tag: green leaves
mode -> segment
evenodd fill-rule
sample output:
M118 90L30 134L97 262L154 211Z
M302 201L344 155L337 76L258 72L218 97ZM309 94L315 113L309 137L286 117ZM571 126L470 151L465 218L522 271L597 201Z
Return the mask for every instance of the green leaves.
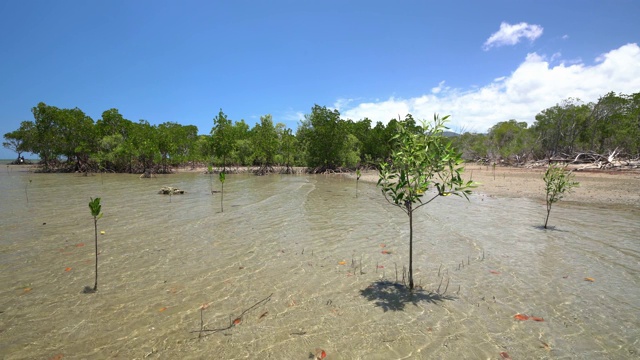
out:
M99 198L92 199L94 198L90 198L89 206L91 213L91 214L96 220L102 217L101 208L101 203L100 205L101 198L97 197Z
M472 181L464 182L461 176L463 168L459 166L462 162L461 156L442 133L448 128L444 125L449 116L441 118L434 114L433 122L428 123L423 121L421 126L410 128L406 122L397 122L397 132L392 138L394 142L390 163L381 163L378 183L386 199L406 212L414 210L418 207L426 204L439 196L453 195L466 197L471 193L470 189L476 186ZM429 190L436 190L435 195L427 200L423 200ZM416 203L420 203L416 208L412 206Z
M579 186L578 182L574 181L572 172L566 170L566 166L555 164L550 164L543 177L545 184L546 198L547 214L544 226L546 229L552 204L557 202L563 198L565 193L570 192L572 188Z

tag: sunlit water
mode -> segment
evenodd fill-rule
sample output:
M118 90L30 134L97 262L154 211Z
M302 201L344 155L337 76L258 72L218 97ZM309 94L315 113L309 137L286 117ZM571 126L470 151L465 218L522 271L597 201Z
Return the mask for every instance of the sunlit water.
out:
M439 198L416 212L414 254L415 281L425 290L410 294L394 285L408 264L408 218L401 210L388 204L373 184L359 183L359 197L355 197L355 181L331 176L281 176L227 175L222 213L218 183L204 174L176 174L141 180L135 175L109 174L84 177L76 174L38 174L7 170L0 174L0 356L6 359L92 358L153 359L309 359L318 348L326 351L328 359L499 359L504 351L514 359L627 359L640 353L640 212L559 204L552 210L550 222L555 230L541 230L545 205L526 199L497 199L475 194L469 201L456 197ZM98 293L82 294L84 286L94 286L95 264L93 219L88 208L89 197L101 197L104 216L98 221L99 261ZM162 186L176 186L188 193L169 197L156 194ZM514 320L517 313L543 318L543 322Z

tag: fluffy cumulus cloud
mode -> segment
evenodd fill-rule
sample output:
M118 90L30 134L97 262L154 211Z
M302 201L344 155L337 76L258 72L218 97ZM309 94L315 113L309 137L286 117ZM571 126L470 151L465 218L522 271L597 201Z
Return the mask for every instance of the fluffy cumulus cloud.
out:
M461 130L483 132L498 122L514 119L532 124L537 113L570 97L580 99L585 102L594 101L611 91L619 93L631 94L640 91L640 47L636 43L624 45L599 56L592 65L572 62L568 63L560 61L555 53L553 62L542 55L534 53L528 54L522 63L510 75L497 78L484 86L471 89L458 89L446 87L443 81L436 86L425 90L425 94L406 99L391 97L387 100L367 102L338 101L342 106L340 110L342 117L357 120L365 118L386 123L391 119L411 113L418 119L431 119L434 113L451 114L453 130Z
M527 39L532 42L541 36L543 32L543 28L538 25L523 22L516 24L509 24L504 22L500 24L500 29L489 37L483 45L483 49L486 51L494 47L498 47L508 45L514 45L518 43L523 39Z

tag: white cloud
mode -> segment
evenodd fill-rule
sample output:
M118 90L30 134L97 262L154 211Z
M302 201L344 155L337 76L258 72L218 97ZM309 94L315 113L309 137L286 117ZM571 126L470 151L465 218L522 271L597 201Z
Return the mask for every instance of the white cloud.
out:
M435 92L431 89L425 89L425 94L406 99L391 97L388 100L356 103L350 103L351 107L340 109L342 117L357 120L367 117L374 122L380 121L386 124L391 119L411 113L417 119L431 119L435 112L443 115L450 114L453 128L464 129L483 132L498 122L513 119L527 122L531 125L539 112L558 103L569 97L578 98L585 102L594 101L611 91L628 94L640 92L640 47L636 43L625 45L601 55L595 65L587 65L581 62L568 65L563 61L553 67L544 56L534 53L528 54L524 61L510 75L497 78L489 84L477 88L465 89L442 88L444 81L438 84L439 91Z
M338 99L334 104L334 109L340 111L344 108L349 106L348 105L354 101L354 99L348 99L340 98L342 99Z
M506 45L514 45L520 42L524 38L532 42L543 34L543 28L539 25L531 25L524 22L512 25L504 22L501 23L499 31L491 35L486 41L483 46L483 50L487 51L493 47L498 47Z
M274 116L274 121L277 122L297 122L303 120L305 115L304 112L300 111L295 111L291 108L289 108L282 112L276 116Z
M443 89L445 81L441 81L438 85L438 86L431 89L431 91L433 94L437 94L441 92Z

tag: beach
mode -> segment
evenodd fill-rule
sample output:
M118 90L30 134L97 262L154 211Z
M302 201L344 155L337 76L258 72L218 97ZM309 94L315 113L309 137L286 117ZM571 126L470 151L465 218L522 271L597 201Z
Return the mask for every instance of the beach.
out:
M600 206L619 206L640 209L640 170L636 171L573 171L574 177L581 184L562 199L560 203L575 204L590 204ZM472 192L498 198L527 198L544 203L545 199L545 184L543 180L544 173L546 168L527 168L505 167L499 166L495 168L471 164L467 164L463 173L463 179L478 182L477 187ZM361 181L378 182L378 171L367 171L362 174ZM348 177L355 178L355 174L349 174Z

